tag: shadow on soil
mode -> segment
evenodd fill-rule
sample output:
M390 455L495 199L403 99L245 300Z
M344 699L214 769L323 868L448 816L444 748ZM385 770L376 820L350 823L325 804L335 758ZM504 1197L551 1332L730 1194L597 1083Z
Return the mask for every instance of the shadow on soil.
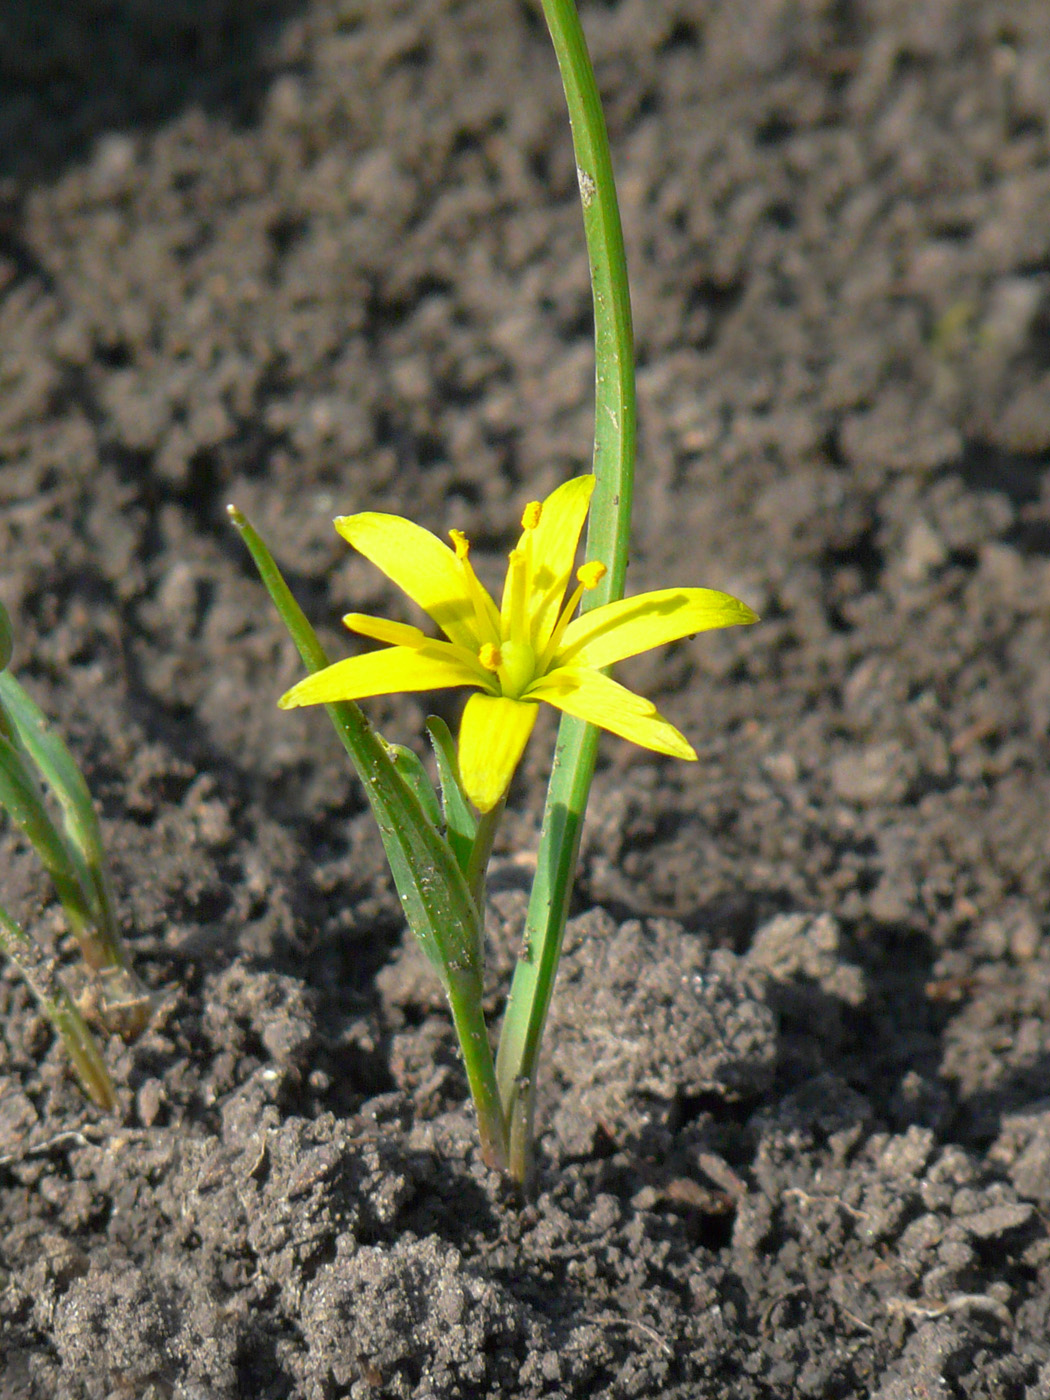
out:
M282 25L303 8L302 0L125 0L57 0L46 6L19 0L0 0L0 180L14 180L18 186L42 177L55 177L67 163L81 158L99 136L157 125L189 106L225 111L236 122L250 121L276 67L272 44Z

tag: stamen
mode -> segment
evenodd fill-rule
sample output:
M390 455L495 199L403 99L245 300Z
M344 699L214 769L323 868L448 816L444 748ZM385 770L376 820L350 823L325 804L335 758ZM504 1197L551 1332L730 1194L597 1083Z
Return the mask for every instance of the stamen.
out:
M449 535L464 578L465 587L473 608L477 634L479 638L486 635L493 636L493 620L486 593L477 577L469 560L470 543L465 534L457 529L450 529Z
M522 609L520 621L520 630L512 633L516 640L523 640L529 636L530 623L528 614L534 603L535 579L535 533L542 516L542 502L532 501L525 506L521 519L523 533L516 549L524 555L524 577L522 587Z
M563 607L548 642L540 659L539 670L541 674L545 673L549 668L567 627L585 591L589 591L598 586L607 573L607 567L600 561L594 560L581 565L576 574L578 584Z
M478 659L483 668L496 674L502 664L502 655L499 647L491 643L485 643L479 648Z

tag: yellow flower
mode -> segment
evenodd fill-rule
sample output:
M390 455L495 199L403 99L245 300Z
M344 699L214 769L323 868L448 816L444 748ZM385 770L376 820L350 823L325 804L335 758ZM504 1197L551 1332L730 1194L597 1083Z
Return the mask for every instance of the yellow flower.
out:
M337 531L415 601L448 638L434 641L415 626L353 613L342 619L350 630L388 645L383 649L339 661L299 682L279 700L281 708L467 685L476 689L462 716L459 744L461 778L468 797L482 812L491 810L504 794L530 735L540 700L656 752L691 760L697 755L680 733L658 713L654 705L602 674L602 669L624 658L703 630L756 621L754 611L727 594L700 588L665 589L597 607L572 620L584 591L597 586L607 571L601 562L586 563L576 571L577 586L565 597L596 478L587 474L564 483L543 502L530 502L523 515L521 539L511 552L500 607L478 580L469 559L469 543L460 531L451 530L452 549L423 527L397 516L368 512L336 519Z

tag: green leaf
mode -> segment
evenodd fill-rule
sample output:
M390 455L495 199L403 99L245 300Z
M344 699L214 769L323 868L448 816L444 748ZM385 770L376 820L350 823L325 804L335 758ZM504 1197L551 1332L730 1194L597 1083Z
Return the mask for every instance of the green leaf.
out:
M1 602L0 604L0 670L6 669L10 661L13 649L13 634L9 615Z
M384 742L396 769L407 784L436 830L440 831L443 825L441 811L434 787L419 756L410 747Z
M4 671L0 676L0 702L15 728L18 742L33 761L58 801L67 838L67 852L71 851L79 879L92 905L92 920L99 944L106 950L101 965L129 967L128 957L120 939L97 815L85 780L75 759L60 735L13 675Z
M574 0L541 0L557 57L569 114L591 273L596 363L594 470L597 479L590 515L585 559L602 561L609 570L599 587L585 594L582 611L622 597L627 563L635 460L635 378L632 324L627 268L609 144L600 96ZM540 1046L558 968L584 816L597 753L597 732L593 726L566 715L561 720L541 831L537 871L530 898L523 946L529 952L519 957L505 1014L496 1067L507 1121L511 1124L511 1175L524 1182L531 1175L533 1120Z
M82 873L78 855L69 847L48 813L43 797L20 749L5 736L0 733L0 804L32 844L51 877L75 933L88 957L85 940L90 941L93 923L93 912L88 894L82 882Z
M447 839L461 869L467 873L477 830L477 822L472 808L463 791L460 781L454 740L446 723L439 716L430 716L426 725L436 759Z

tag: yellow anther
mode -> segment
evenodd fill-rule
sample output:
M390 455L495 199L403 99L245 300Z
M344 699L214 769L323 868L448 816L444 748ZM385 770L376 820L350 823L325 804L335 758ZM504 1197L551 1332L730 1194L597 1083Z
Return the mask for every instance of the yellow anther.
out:
M589 561L579 567L576 573L577 586L565 602L545 648L539 660L539 665L541 672L547 669L556 654L567 627L585 591L589 591L598 585L608 572L606 567L601 561Z
M591 561L584 564L577 570L576 577L585 590L590 590L598 586L607 573L606 566L599 561Z
M479 648L478 657L481 666L495 674L502 663L502 655L499 647L491 643L486 642Z
M525 530L532 530L536 529L540 521L542 510L542 503L537 501L531 501L526 506L521 521L522 528Z
M450 529L449 535L453 545L457 559L464 560L468 557L470 547L468 539L463 532L457 529Z

